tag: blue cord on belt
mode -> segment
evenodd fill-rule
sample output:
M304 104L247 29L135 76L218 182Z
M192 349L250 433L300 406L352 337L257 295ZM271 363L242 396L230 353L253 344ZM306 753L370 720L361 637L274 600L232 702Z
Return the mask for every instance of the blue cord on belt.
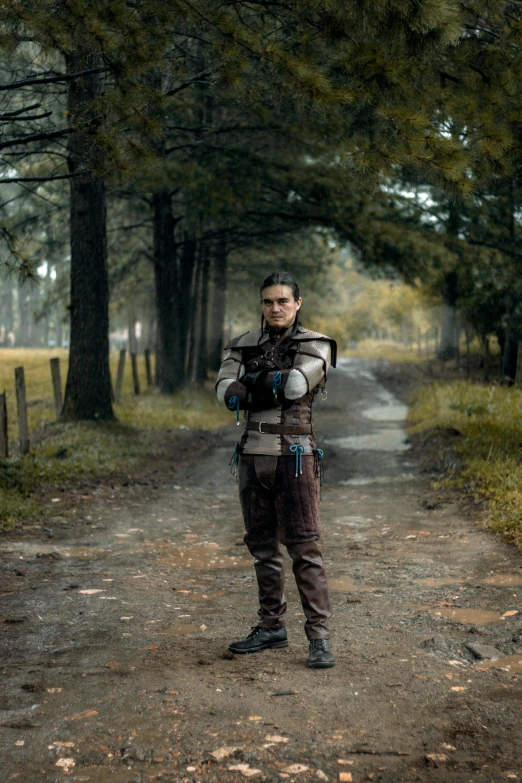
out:
M295 444L290 447L290 451L295 454L296 460L295 475L296 479L302 472L302 456L304 452L304 447L300 444Z
M278 396L277 395L278 389L281 387L282 383L282 374L281 372L277 372L274 376L273 378L272 389L274 397Z
M234 452L230 461L230 467L232 475L238 478L238 467L240 451L239 452L240 446L240 442L237 442L234 449Z
M230 398L227 405L228 409L232 411L235 409L236 411L236 422L239 427L240 421L240 401L238 396L235 395Z

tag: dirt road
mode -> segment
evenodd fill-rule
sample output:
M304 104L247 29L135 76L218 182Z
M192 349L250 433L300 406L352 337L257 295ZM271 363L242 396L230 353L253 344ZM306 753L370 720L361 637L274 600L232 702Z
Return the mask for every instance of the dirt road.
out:
M122 481L85 493L76 524L1 540L2 591L0 724L1 782L86 781L93 783L143 783L150 781L325 781L429 781L451 783L522 780L522 557L459 513L459 507L437 500L409 453L402 427L406 410L377 382L370 363L345 359L329 381L329 398L316 404L316 426L325 455L326 475L323 490L323 550L333 598L332 641L338 666L317 672L306 668L307 645L295 585L288 572L290 648L234 657L225 653L229 640L243 637L255 622L256 592L249 555L243 544L236 485L227 465L238 433L234 425L214 439L196 462L185 451L171 456L178 465L175 475L160 472L145 485Z

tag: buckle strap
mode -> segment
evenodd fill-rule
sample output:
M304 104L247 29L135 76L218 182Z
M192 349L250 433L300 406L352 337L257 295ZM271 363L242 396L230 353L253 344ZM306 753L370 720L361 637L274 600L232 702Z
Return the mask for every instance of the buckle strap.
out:
M312 424L294 425L275 424L264 422L256 422L248 420L245 424L245 429L267 434L292 435L303 435L312 434L313 432Z

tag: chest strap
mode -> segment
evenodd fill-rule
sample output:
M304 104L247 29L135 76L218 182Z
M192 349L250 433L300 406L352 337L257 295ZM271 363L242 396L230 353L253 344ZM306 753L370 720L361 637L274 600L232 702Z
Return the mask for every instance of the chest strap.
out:
M304 435L313 433L313 429L312 424L295 425L275 424L274 423L258 422L248 420L245 424L245 429L267 434L292 435Z

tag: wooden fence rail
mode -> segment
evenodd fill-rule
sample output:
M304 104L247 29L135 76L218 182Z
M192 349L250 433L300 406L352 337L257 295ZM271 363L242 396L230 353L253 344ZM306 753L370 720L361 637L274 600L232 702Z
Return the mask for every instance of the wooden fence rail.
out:
M21 454L29 453L30 445L26 388L24 367L16 367L15 372L15 388L17 412L19 449ZM63 406L63 395L61 378L60 359L57 357L50 359L51 378L52 382L54 406L57 422L60 418ZM5 391L0 396L0 460L8 459L9 453L7 401L7 395ZM119 354L116 382L113 396L116 403L120 403L123 384L126 355L126 350L122 349ZM140 394L140 389L137 358L137 354L131 353L133 388L135 396ZM151 356L150 350L146 349L144 353L145 361L145 368L148 388L153 385L153 378Z
M0 396L0 459L7 459L9 455L8 442L8 421L7 416L6 395L5 390Z
M123 380L125 363L126 355L126 349L121 349L119 355L118 365L117 372L116 385L114 395L116 403L120 403Z
M53 390L56 419L58 421L61 415L63 404L60 365L60 358L52 358L50 362Z
M137 361L137 357L136 353L132 352L131 355L131 359L132 373L134 394L139 396L140 392L140 386L139 381Z
M29 452L30 443L29 438L29 433L27 409L26 387L25 382L24 367L15 368L15 383L18 421L19 443L20 454L25 454Z

